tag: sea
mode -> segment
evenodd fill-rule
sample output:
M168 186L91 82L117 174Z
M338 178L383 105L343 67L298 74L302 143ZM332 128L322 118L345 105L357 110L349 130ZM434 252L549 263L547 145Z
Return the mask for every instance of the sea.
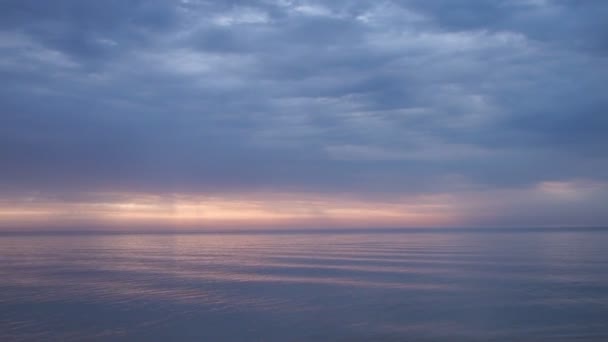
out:
M341 230L336 229L180 232L86 232L0 233L0 341L393 341L500 341L511 342L608 341L608 230L600 228L459 229L393 229Z

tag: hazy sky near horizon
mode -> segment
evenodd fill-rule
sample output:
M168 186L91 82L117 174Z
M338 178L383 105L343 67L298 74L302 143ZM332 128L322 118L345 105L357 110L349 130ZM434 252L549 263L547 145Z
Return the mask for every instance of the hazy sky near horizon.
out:
M232 225L295 226L608 225L608 95L608 2L601 0L501 0L305 1L275 0L175 1L3 0L0 9L0 227L84 224L130 225L154 223L199 226Z

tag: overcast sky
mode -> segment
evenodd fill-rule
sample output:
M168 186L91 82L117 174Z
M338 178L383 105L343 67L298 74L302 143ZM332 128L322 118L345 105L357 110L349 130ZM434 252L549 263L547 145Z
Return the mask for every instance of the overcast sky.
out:
M36 215L63 221L71 217L96 221L100 205L105 213L114 210L176 210L174 205L213 205L229 219L244 206L268 220L288 218L317 225L351 215L366 217L365 226L468 225L499 226L608 224L608 1L602 0L467 0L335 1L245 0L200 1L122 0L2 0L0 10L0 225L13 226ZM186 215L194 222L209 215L209 208Z

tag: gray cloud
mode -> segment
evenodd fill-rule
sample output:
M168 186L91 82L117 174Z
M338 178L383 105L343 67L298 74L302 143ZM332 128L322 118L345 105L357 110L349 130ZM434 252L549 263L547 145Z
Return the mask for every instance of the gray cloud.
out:
M360 1L67 1L45 2L22 0L0 3L0 187L6 191L78 192L108 190L155 192L246 191L260 189L281 191L354 192L363 196L460 191L463 187L494 190L533 187L540 182L580 179L608 182L606 98L604 88L608 75L606 55L608 27L603 20L608 11L605 1L417 1L364 2Z

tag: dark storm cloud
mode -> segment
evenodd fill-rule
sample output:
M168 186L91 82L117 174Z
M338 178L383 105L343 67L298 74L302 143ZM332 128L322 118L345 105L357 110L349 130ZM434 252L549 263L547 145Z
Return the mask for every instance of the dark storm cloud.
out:
M606 17L608 6L604 1L417 1L370 2L356 1L32 1L2 1L0 11L0 187L13 191L91 191L106 190L167 192L240 191L260 189L389 194L446 192L466 186L478 189L522 188L547 180L587 179L605 182L608 169L605 150L608 145L605 86L608 79Z

